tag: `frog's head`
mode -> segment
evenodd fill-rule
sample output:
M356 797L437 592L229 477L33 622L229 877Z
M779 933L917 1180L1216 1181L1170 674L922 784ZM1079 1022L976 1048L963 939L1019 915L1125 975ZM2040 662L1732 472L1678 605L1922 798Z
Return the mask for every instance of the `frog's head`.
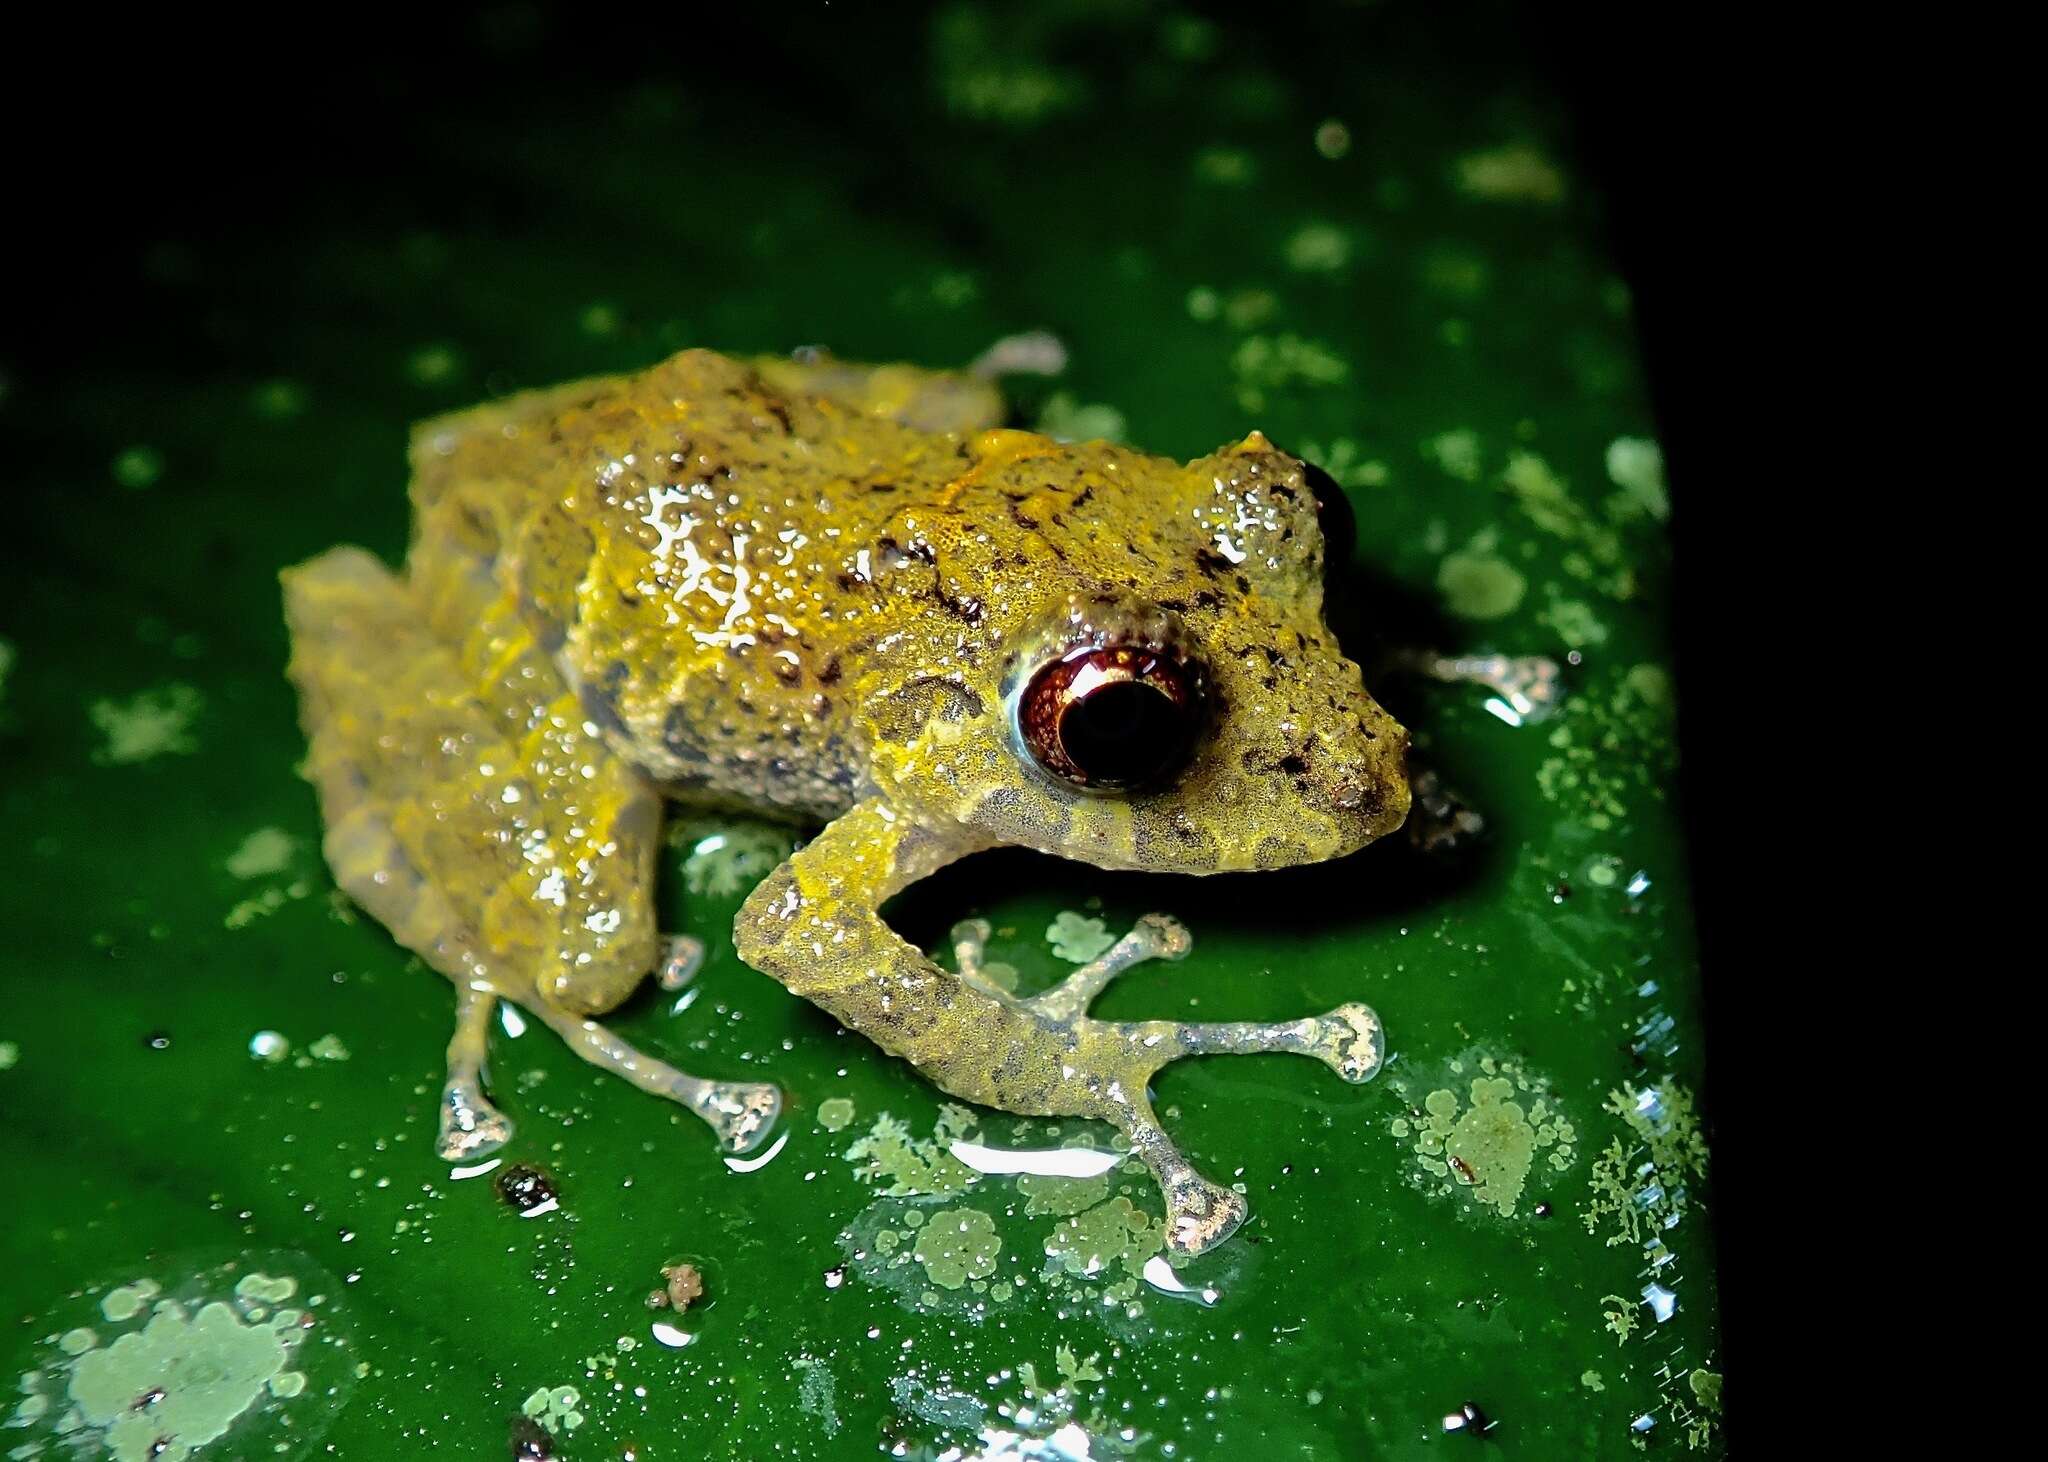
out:
M1343 656L1322 617L1322 527L1304 465L1257 435L1184 466L1093 443L1019 460L995 503L1023 506L1035 539L989 561L984 653L955 660L947 675L914 677L873 701L877 783L924 817L962 822L981 836L1110 867L1199 873L1281 867L1339 857L1400 826L1407 812L1406 733L1365 691L1359 667Z

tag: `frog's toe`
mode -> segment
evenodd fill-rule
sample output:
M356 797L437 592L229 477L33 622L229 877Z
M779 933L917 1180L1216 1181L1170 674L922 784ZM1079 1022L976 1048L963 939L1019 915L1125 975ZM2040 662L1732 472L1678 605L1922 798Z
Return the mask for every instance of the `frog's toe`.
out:
M774 1128L781 1109L781 1093L774 1084L717 1082L711 1084L696 1108L714 1130L722 1147L734 1154L743 1155L758 1148Z
M1347 1081L1358 1084L1368 1081L1378 1073L1384 1061L1384 1031L1376 1013L1363 1003L1349 1002L1314 1020L1315 1030L1303 1052L1322 1060Z
M1243 1222L1249 1209L1245 1198L1233 1190L1221 1187L1191 1171L1188 1180L1163 1189L1167 1212L1167 1245L1174 1253L1196 1256L1228 1240Z
M451 1082L441 1104L436 1152L441 1159L451 1164L473 1163L493 1154L510 1142L515 1130L512 1122L484 1098L474 1087Z

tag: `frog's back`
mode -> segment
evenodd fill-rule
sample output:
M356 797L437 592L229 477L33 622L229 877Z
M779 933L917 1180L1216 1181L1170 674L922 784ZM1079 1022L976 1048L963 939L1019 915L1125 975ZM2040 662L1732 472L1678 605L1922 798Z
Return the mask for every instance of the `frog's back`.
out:
M919 431L829 398L779 389L748 365L707 351L688 351L635 375L590 380L520 396L424 424L414 435L412 579L438 629L482 670L510 654L522 629L577 691L586 712L625 755L671 794L817 817L836 815L865 790L849 701L868 651L907 611L878 556L900 556L893 529L962 472L967 451L959 435ZM492 677L517 715L517 690Z

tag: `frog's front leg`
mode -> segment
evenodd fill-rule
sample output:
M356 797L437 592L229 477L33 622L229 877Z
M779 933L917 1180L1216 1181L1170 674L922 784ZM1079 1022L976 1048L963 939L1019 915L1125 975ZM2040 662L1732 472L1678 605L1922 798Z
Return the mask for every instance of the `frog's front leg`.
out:
M887 927L876 910L898 890L989 843L964 829L928 829L904 819L884 802L870 800L844 815L761 884L739 913L734 937L741 956L893 1054L906 1058L945 1092L1018 1114L1087 1117L1118 1125L1161 1186L1167 1208L1169 1246L1196 1254L1226 1239L1246 1215L1243 1198L1197 1173L1158 1125L1146 1092L1151 1077L1168 1062L1190 1054L1287 1049L1320 1056L1351 1080L1365 1080L1378 1066L1377 1022L1360 1006L1315 1019L1270 1025L1103 1022L1086 1015L1087 1005L1111 977L1146 958L1175 958L1187 949L1187 933L1174 921L1154 916L1057 988L1030 1000L1008 996L979 974L980 929L966 925L964 976L945 971Z

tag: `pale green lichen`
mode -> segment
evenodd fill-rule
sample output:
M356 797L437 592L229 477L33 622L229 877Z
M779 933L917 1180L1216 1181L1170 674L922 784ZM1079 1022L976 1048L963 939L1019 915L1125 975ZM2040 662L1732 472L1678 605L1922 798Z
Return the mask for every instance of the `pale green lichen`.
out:
M1538 147L1528 141L1515 141L1493 148L1472 152L1459 159L1454 170L1459 189L1468 195L1490 201L1556 204L1566 195L1566 180L1558 168Z
M1431 1178L1445 1180L1438 1191L1462 1189L1504 1218L1514 1217L1539 1157L1554 1170L1568 1169L1575 1157L1576 1129L1553 1105L1541 1086L1513 1064L1481 1056L1477 1063L1482 1073L1469 1079L1466 1101L1451 1087L1430 1091L1412 1127L1403 1119L1395 1135L1405 1137L1412 1129L1417 1163Z
M197 748L190 729L204 702L198 691L191 686L177 683L139 693L123 702L104 698L89 707L89 719L103 737L103 744L94 753L94 760L105 765L129 765L172 754L189 754Z
M1571 649L1597 648L1605 644L1609 636L1609 630L1588 604L1580 600L1554 599L1539 616L1540 620L1554 630L1563 644Z
M131 490L142 490L154 485L161 477L164 470L164 462L160 453L149 446L133 446L119 453L110 464L111 475L121 487Z
M817 1418L820 1428L828 1438L836 1436L844 1424L836 1409L836 1385L834 1377L826 1361L801 1354L790 1363L799 1376L798 1406L801 1411Z
M1289 268L1300 272L1317 273L1334 273L1342 270L1349 264L1352 254L1352 239L1346 231L1333 224L1318 222L1303 225L1287 238L1283 246L1283 256Z
M935 1196L959 1192L974 1184L980 1175L950 1155L949 1144L972 1124L971 1116L950 1123L943 1114L931 1141L914 1138L905 1123L885 1112L878 1116L867 1135L857 1140L844 1155L855 1166L856 1176L865 1182L888 1185L880 1190L885 1197Z
M1084 964L1099 957L1115 944L1117 936L1111 933L1102 919L1082 915L1069 911L1061 911L1046 929L1045 938L1055 954L1060 958L1079 964Z
M831 1132L841 1131L851 1123L856 1113L855 1104L849 1099L841 1097L827 1098L818 1108L817 1119L820 1126Z
M1599 1372L1587 1368L1580 1377L1581 1384L1591 1390L1598 1392L1606 1390L1604 1381Z
M935 1214L920 1228L912 1256L922 1265L931 1281L945 1289L957 1290L970 1279L983 1279L993 1273L1002 1244L990 1215L976 1208L948 1209Z
M1242 148L1211 146L1198 152L1193 161L1194 176L1202 182L1225 187L1247 187L1257 179L1257 164L1253 154Z
M1119 1265L1136 1279L1148 1259L1160 1252L1164 1242L1164 1227L1125 1197L1119 1196L1082 1212L1063 1218L1043 1242L1049 1263L1070 1276L1095 1276Z
M670 833L670 842L686 842L690 849L682 865L686 889L694 895L720 899L736 898L752 890L792 852L798 841L787 827L743 819L696 819L680 825Z
M80 1358L67 1391L87 1425L101 1431L105 1448L120 1462L164 1462L190 1456L218 1438L261 1397L270 1382L283 1372L288 1352L283 1339L272 1326L246 1323L230 1304L219 1300L203 1306L191 1320L175 1305L159 1309L144 1328ZM136 1396L159 1389L164 1396L145 1410L136 1410Z
M1109 1197L1109 1176L1104 1174L1088 1178L1078 1178L1026 1173L1017 1179L1018 1190L1026 1196L1026 1215L1064 1217L1079 1213Z
M1676 742L1672 734L1673 710L1668 673L1656 665L1639 665L1619 676L1610 675L1580 688L1554 717L1545 738L1551 753L1538 768L1537 785L1543 796L1592 830L1607 831L1627 817L1637 798L1664 799L1676 764Z
M247 835L225 862L226 871L235 878L247 880L283 872L290 864L299 846L299 840L281 828L271 826L258 829Z
M1476 433L1466 428L1443 432L1423 443L1423 454L1447 474L1461 481L1475 483L1479 480L1483 470L1480 441Z
M1614 1139L1595 1161L1589 1180L1590 1194L1582 1219L1589 1235L1607 1230L1606 1245L1657 1243L1684 1218L1691 1200L1691 1185L1705 1178L1709 1152L1688 1090L1668 1079L1652 1087L1610 1091L1603 1109L1621 1120L1631 1140Z
M949 113L980 122L1025 129L1082 107L1089 96L1086 78L1073 68L1052 63L1039 51L1044 39L1032 31L1007 22L1000 25L994 16L973 5L959 4L946 7L933 18L931 52L936 90Z
M236 1456L270 1452L269 1442L286 1433L310 1443L348 1387L338 1375L316 1392L298 1359L317 1336L315 1351L343 1343L331 1312L306 1308L273 1309L273 1301L296 1294L299 1283L289 1276L250 1270L224 1295L222 1282L242 1269L239 1262L195 1277L170 1296L148 1276L111 1287L96 1300L96 1315L112 1329L108 1338L92 1325L77 1325L47 1339L51 1360L21 1376L23 1398L7 1421L26 1436L7 1456L16 1459L90 1455L118 1462L176 1462L198 1454L226 1455L212 1444L233 1433ZM325 1306L324 1293L308 1301L308 1306Z
M338 1036L330 1033L318 1038L307 1047L308 1055L318 1060L339 1062L350 1060L350 1052Z
M1653 439L1622 437L1611 442L1605 454L1605 464L1609 478L1622 490L1608 501L1609 513L1623 519L1644 515L1659 521L1666 520L1671 512L1661 449Z
M1449 610L1460 617L1483 620L1504 617L1519 607L1528 584L1524 575L1500 556L1475 546L1446 556L1439 566L1437 585Z
M1128 427L1125 417L1115 407L1098 403L1082 403L1071 392L1059 391L1047 400L1038 416L1037 431L1061 441L1084 442L1097 440L1118 443L1125 441Z
M531 1393L522 1404L522 1413L556 1436L576 1430L586 1420L581 1408L582 1398L578 1388L565 1385L551 1388L543 1386Z
M1256 335L1242 340L1230 360L1238 404L1245 410L1253 412L1266 409L1270 393L1301 387L1324 388L1343 383L1349 376L1349 365L1326 345L1290 332L1272 336Z
M18 1064L20 1053L20 1048L18 1042L10 1041L0 1041L0 1072L8 1071Z
M1390 470L1384 461L1367 457L1358 443L1348 438L1337 438L1324 445L1306 438L1299 443L1299 456L1320 467L1343 488L1374 488L1384 486L1390 481Z

